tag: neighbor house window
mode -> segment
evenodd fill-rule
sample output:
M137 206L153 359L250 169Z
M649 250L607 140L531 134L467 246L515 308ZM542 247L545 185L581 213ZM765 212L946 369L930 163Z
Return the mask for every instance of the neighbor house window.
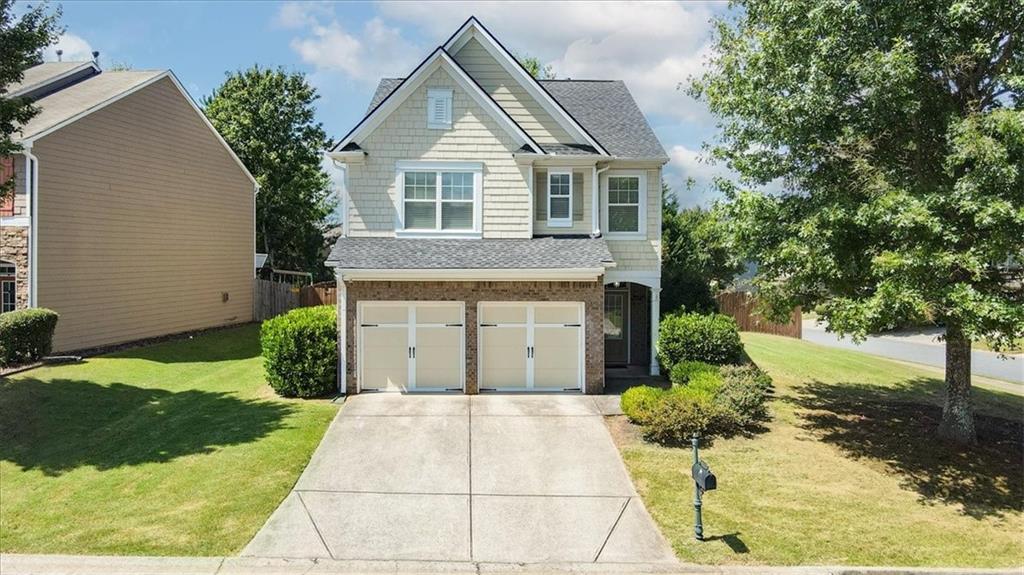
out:
M427 127L433 129L447 129L452 127L452 113L453 91L446 89L429 89L427 96Z
M435 169L415 167L401 171L403 205L402 210L402 229L407 231L450 232L456 233L477 231L477 225L480 197L481 168L474 166L462 166L447 168L440 164Z
M645 211L644 207L645 185L645 178L642 172L624 173L613 173L606 175L605 188L607 193L605 208L606 231L610 234L643 234L645 230Z
M555 227L572 227L572 173L568 171L551 171L548 175L548 226Z
M15 310L16 302L16 266L8 262L0 261L0 313L11 312Z

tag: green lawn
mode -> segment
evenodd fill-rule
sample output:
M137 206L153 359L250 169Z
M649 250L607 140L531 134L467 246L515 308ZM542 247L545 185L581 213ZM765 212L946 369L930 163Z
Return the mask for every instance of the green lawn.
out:
M773 376L776 388L772 423L758 436L717 441L701 454L718 476L719 489L706 495L704 511L706 542L694 541L690 450L663 448L644 443L623 417L608 420L641 496L683 562L797 565L801 564L1004 567L1024 565L1024 397L974 388L981 445L964 451L933 439L941 413L942 383L931 373L860 353L822 347L797 340L761 334L742 335L750 357Z
M0 552L183 555L216 555L238 553L290 490L337 409L327 401L290 401L278 399L264 383L256 325L252 325L90 359L81 364L38 368L0 381Z

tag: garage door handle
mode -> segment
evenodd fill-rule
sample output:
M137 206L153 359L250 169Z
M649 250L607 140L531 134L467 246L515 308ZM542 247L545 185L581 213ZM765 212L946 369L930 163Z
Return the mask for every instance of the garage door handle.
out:
M411 348L412 352L412 358L415 359L416 357L416 347L413 347Z
M409 360L410 359L413 357L412 347L408 347L407 350Z
M564 327L581 327L581 324L577 324L564 324Z

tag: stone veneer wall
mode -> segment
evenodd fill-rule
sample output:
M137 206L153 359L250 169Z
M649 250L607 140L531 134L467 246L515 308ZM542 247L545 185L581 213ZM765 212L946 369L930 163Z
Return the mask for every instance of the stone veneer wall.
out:
M10 261L16 265L16 309L22 309L28 307L29 267L29 242L28 227L0 226L0 260Z
M466 394L477 394L477 304L481 301L566 301L583 302L585 309L585 393L598 394L604 391L604 335L603 331L604 287L601 281L587 282L464 282L348 281L346 313L347 347L346 355L347 361L346 387L348 393L355 393L358 355L356 348L356 306L359 301L452 301L465 302L466 380Z

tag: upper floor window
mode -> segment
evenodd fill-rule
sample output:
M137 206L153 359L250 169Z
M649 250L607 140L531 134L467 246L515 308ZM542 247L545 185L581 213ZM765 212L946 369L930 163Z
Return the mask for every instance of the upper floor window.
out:
M551 227L569 227L573 226L572 213L573 200L572 195L572 171L556 171L552 170L548 174L548 218L547 225Z
M429 89L427 95L427 127L433 129L449 129L452 125L452 111L453 91L449 89Z
M399 167L402 194L401 219L400 231L462 235L466 233L479 232L482 168L479 164L468 163L420 162L402 162Z
M645 230L644 211L645 179L642 173L611 173L606 176L606 188L607 192L605 209L606 229L608 234L643 234Z

